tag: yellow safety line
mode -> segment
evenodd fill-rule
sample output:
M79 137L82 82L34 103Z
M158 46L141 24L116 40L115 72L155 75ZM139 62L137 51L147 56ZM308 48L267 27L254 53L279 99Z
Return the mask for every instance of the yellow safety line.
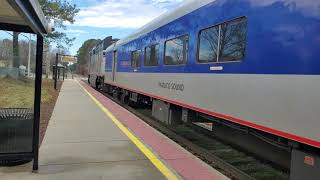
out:
M138 148L153 164L167 179L174 180L178 180L178 177L167 167L164 164L161 160L159 160L157 156L148 148L133 134L106 108L92 95L77 81L76 81L79 85L89 96L104 113L111 119L126 136L135 144Z

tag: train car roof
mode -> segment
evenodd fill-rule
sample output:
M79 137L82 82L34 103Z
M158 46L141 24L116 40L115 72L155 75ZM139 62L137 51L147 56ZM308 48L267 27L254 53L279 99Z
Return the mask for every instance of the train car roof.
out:
M153 31L189 13L200 8L201 7L206 5L216 0L187 0L179 6L179 7L172 11L170 11L154 19L154 20L147 24L143 26L135 32L125 38L120 40L113 45L106 49L107 52L113 50L119 46L123 45L129 42L142 36L143 35Z

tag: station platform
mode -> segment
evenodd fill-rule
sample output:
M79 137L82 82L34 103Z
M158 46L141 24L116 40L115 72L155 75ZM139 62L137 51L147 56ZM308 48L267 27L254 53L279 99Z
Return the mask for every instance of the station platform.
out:
M16 180L20 179L29 180L47 179L51 180L68 180L72 179L83 180L129 179L137 179L141 180L146 179L188 179L192 180L199 179L203 180L208 179L218 180L229 179L219 172L206 164L196 157L128 111L101 94L89 86L85 82L78 80L66 80L63 85L51 119L48 128L44 141L40 149L40 165L38 173L31 173L31 164L14 167L0 168L0 180Z

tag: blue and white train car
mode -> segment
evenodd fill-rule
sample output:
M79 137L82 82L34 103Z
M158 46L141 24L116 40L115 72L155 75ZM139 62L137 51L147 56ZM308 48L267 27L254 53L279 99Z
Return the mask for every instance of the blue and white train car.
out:
M156 19L128 37L117 42L106 50L106 62L104 82L107 86L120 90L126 96L136 96L141 95L173 104L189 109L239 124L283 138L319 149L320 145L320 11L320 0L194 0L188 1L177 9Z

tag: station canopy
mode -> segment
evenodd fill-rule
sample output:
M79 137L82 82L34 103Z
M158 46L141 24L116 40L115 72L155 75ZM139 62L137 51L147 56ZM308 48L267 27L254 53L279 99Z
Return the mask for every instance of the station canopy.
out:
M47 34L51 29L41 9L39 2L36 0L0 0L0 30L17 31L26 32L28 33Z

